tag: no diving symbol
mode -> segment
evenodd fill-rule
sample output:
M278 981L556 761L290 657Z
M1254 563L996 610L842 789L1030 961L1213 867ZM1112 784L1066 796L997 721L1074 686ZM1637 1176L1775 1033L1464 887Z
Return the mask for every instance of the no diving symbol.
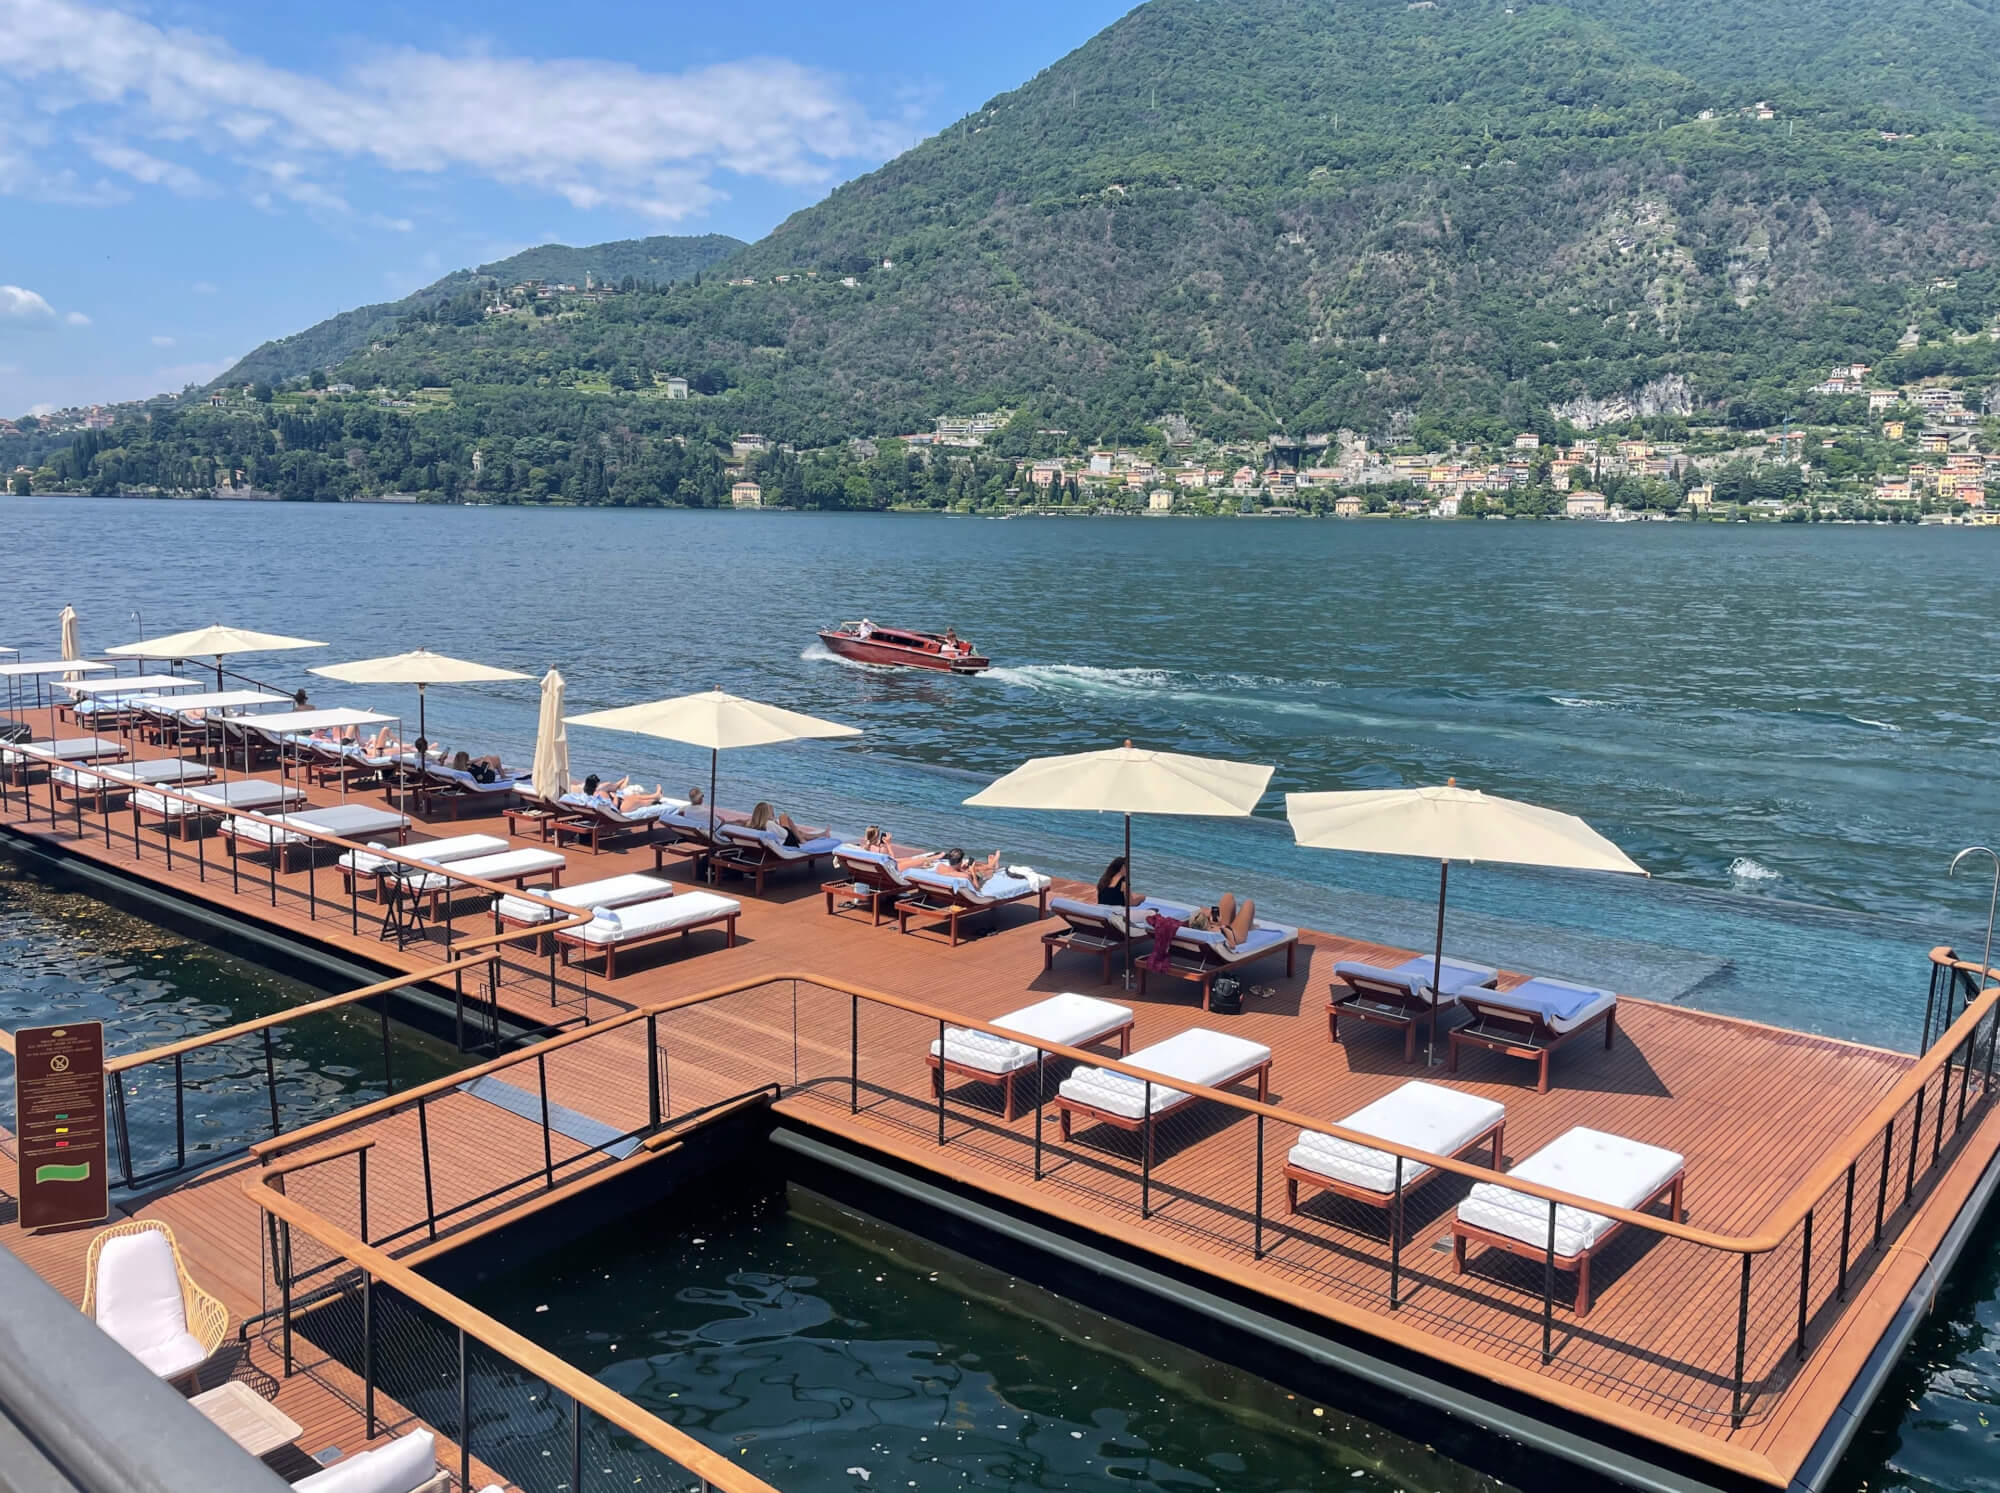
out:
M59 1073L68 1071L70 1067L70 1060L67 1055L57 1054L51 1058L50 1063L51 1071Z

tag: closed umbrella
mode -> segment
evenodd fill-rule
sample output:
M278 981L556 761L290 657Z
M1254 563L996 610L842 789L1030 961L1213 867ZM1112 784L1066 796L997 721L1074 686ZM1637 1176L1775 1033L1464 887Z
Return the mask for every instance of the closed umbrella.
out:
M293 650L327 646L321 642L215 624L210 626L105 649L106 656L166 659L213 658L218 691L223 687L223 658L234 654Z
M716 687L712 690L636 705L603 710L566 718L568 723L629 732L710 749L711 773L708 800L710 834L714 831L718 751L797 740L845 737L862 734L856 728L735 696Z
M77 615L72 606L66 604L59 615L61 650L61 658L65 660L81 659L82 655L78 642ZM74 673L64 675L66 682L77 680L81 675Z
M1453 861L1488 861L1553 868L1643 875L1648 874L1609 840L1574 815L1457 786L1454 778L1444 785L1402 789L1287 794L1287 814L1300 846L1437 859L1440 876L1427 1063L1434 1060L1449 864Z
M419 694L419 739L426 739L425 691L430 684L483 682L526 679L528 675L512 670L466 661L421 648L405 653L310 669L311 674L350 683L415 684Z
M542 679L539 718L532 768L532 786L536 795L545 800L556 800L568 791L570 779L569 757L565 725L562 713L566 685L562 675L552 667Z
M1248 817L1265 792L1274 767L1137 749L1128 739L1120 748L1030 760L964 801L968 806L1044 810L1112 812L1123 814L1128 892L1131 886L1131 815L1136 814ZM1130 946L1126 950L1126 976L1130 975Z

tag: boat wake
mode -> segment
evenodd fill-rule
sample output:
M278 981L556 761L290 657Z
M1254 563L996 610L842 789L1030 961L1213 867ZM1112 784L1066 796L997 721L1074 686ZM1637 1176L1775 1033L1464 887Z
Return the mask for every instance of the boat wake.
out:
M802 661L818 663L830 663L861 672L879 675L893 675L904 671L893 666L876 664L850 658L834 653L821 642L815 641L804 648L800 655Z
M1007 685L1041 691L1069 691L1104 695L1157 692L1171 688L1176 681L1170 671L1147 668L1110 668L1076 665L1027 665L1015 667L997 667L987 670L982 677Z
M1729 871L1732 882L1741 887L1762 887L1782 880L1781 874L1750 857L1740 856L1732 860Z

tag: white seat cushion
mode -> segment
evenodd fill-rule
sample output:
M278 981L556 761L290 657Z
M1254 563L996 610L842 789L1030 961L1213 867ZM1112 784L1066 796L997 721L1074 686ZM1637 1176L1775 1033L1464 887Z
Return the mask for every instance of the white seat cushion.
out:
M1208 1029L1194 1028L1131 1054L1123 1061L1167 1080L1214 1087L1270 1060L1269 1047ZM1066 1097L1134 1120L1145 1113L1145 1081L1106 1069L1080 1067L1061 1084L1059 1092ZM1152 1088L1152 1112L1158 1114L1189 1099L1188 1093L1157 1083Z
M446 864L501 852L509 848L509 841L492 835L471 834L405 847L403 853L414 859L430 864ZM384 856L372 856L362 852L350 852L340 857L340 865L364 875L374 875L394 871L401 863ZM380 851L388 847L378 844L370 847Z
M1452 1157L1504 1117L1504 1107L1499 1103L1423 1081L1409 1081L1377 1101L1337 1121L1343 1128L1373 1135L1409 1148ZM1387 1195L1394 1193L1396 1156L1319 1132L1303 1131L1288 1158L1297 1167ZM1433 1170L1426 1164L1403 1162L1403 1181L1406 1188Z
M209 1356L188 1332L178 1272L171 1244L159 1230L151 1230L106 1240L99 1254L94 1309L98 1325L155 1373L165 1378L196 1366Z
M782 829L755 830L746 825L725 824L720 826L719 837L723 842L754 849L761 848L785 860L796 860L830 854L846 842L849 837L829 832L801 842L799 846L788 846Z
M994 1019L992 1024L1046 1043L1080 1047L1133 1020L1132 1009L1073 993L1064 993ZM950 1063L1000 1075L1034 1065L1039 1048L976 1030L947 1028L943 1050ZM939 1042L933 1041L929 1046L932 1057L939 1055Z
M1670 1151L1581 1126L1571 1129L1513 1167L1507 1175L1634 1211L1662 1188L1684 1165L1684 1157ZM1477 1183L1456 1211L1463 1222L1537 1246L1546 1246L1549 1235L1549 1203L1494 1183ZM1614 1226L1614 1220L1560 1203L1556 1210L1555 1246L1558 1255L1571 1256L1590 1246Z
M657 877L635 873L629 873L592 882L544 890L539 895L562 906L577 910L613 907L668 897L674 894L673 884ZM506 896L497 905L498 915L514 921L528 923L550 920L555 916L549 909L520 897Z
M968 878L928 869L913 869L906 874L910 883L958 900L970 906L992 905L1037 894L1051 885L1048 877L1025 866L1009 866L996 871L976 890Z
M398 1437L395 1441L348 1457L291 1485L302 1493L409 1493L437 1474L434 1437L430 1431L422 1430Z
M740 912L741 903L712 893L695 891L616 908L599 908L591 922L571 931L570 935L590 944L609 945L672 931L696 923Z
M450 874L444 871L416 872L399 878L407 890L426 892L463 884L461 878L508 879L559 870L566 865L566 856L552 851L521 849L449 862Z

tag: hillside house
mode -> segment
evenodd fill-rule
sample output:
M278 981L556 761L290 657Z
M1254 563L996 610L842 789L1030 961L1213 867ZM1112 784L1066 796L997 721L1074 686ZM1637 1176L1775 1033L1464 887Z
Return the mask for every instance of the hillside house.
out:
M1334 503L1334 513L1337 518L1357 518L1361 516L1364 506L1361 498L1352 494L1339 496Z
M1148 497L1148 511L1153 512L1163 512L1170 511L1174 504L1176 495L1170 490L1161 489L1151 492Z
M1590 490L1579 490L1568 493L1565 499L1565 517L1573 519L1588 518L1603 518L1607 512L1607 501L1604 493Z
M690 397L690 383L685 377L671 376L665 380L666 397L671 400L684 400Z
M732 505L738 509L761 509L763 505L763 498L760 485L754 481L745 480L735 483L731 490Z
M1530 432L1524 432L1516 435L1513 442L1514 449L1521 450L1537 450L1540 445L1540 440L1537 434Z

